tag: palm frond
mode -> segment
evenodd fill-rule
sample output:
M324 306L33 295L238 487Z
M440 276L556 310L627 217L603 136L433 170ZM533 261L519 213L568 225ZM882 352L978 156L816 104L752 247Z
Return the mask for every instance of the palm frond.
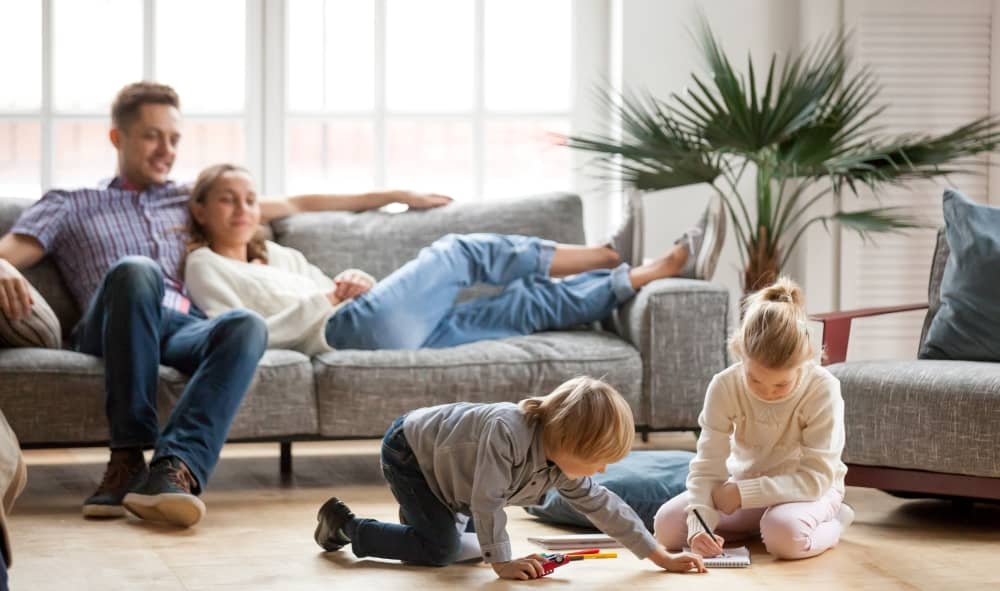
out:
M757 92L757 80L752 61L748 55L747 77L737 74L732 64L722 50L706 22L702 19L702 27L698 38L702 53L707 63L709 84L697 75L691 75L695 86L683 95L674 94L671 113L698 128L699 133L714 149L739 153L752 154L771 147L789 138L799 129L816 120L820 109L837 88L846 68L843 56L844 38L832 36L810 53L805 53L786 63L776 80L775 73L776 56L772 56L762 94Z
M687 126L667 116L661 104L649 94L639 97L628 95L617 96L609 93L603 96L604 104L616 112L621 122L622 138L618 139L605 135L568 136L565 143L569 147L598 154L595 160L598 167L606 173L619 178L641 190L651 191L701 183L711 183L720 173L718 159L698 136L691 133Z
M817 216L802 224L791 241L783 245L784 255L779 266L784 266L797 244L808 228L817 223L822 224L828 231L830 222L836 223L859 234L863 240L867 242L872 240L872 235L879 233L895 233L911 229L932 227L932 225L908 212L908 208L898 207L880 207L868 209L851 211L838 211L833 214Z
M859 183L876 192L884 184L896 185L911 181L961 173L973 172L971 167L976 164L971 157L979 154L996 150L1000 145L1000 117L986 116L942 135L932 136L912 134L900 136L879 142L869 141L846 148L844 153L836 155L823 163L822 170L814 170L813 175L831 178L836 191L840 191L846 184L855 194Z

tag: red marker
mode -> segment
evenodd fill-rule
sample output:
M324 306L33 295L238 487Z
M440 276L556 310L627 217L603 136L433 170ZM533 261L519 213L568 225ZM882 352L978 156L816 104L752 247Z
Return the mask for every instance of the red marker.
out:
M537 554L538 557L542 559L541 565L543 569L543 576L546 576L552 573L557 568L570 563L571 561L567 555L555 553L553 554Z

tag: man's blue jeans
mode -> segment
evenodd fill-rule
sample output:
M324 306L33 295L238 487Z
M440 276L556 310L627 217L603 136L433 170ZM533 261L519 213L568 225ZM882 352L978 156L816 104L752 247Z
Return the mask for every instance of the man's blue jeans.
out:
M405 349L449 347L476 341L522 335L601 320L636 294L629 280L629 267L624 264L612 270L596 270L557 280L550 278L549 271L555 250L555 242L532 237L490 234L447 235L421 251L418 256L377 284L368 292L344 305L326 324L327 342L336 349ZM506 286L500 294L455 304L459 290L478 283Z
M106 411L110 427L110 444L112 449L141 446L155 446L154 460L171 456L180 458L196 478L200 489L204 487L215 466L232 421L254 375L257 364L266 349L267 333L263 319L255 313L245 310L233 310L209 320L163 307L164 279L159 265L147 257L126 257L111 267L73 335L77 351L104 358L105 367ZM156 397L160 362L186 373L190 378L161 435L159 429Z
M460 553L461 533L469 519L465 515L457 516L436 497L427 484L414 455L403 433L403 417L399 417L390 427L384 436L381 452L381 461L383 473L400 507L400 513L406 525L382 522L372 519L355 519L348 529L354 554L359 557L369 556L399 560L414 564L442 566L455 562Z

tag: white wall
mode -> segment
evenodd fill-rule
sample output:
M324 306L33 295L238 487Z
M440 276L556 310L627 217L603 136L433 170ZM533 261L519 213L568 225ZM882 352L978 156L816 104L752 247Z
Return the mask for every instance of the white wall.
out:
M612 70L620 66L621 81L625 88L648 90L664 98L690 84L690 73L705 69L691 33L698 27L698 10L703 12L730 58L742 69L748 50L754 57L755 70L766 72L767 63L773 52L784 54L837 26L840 21L840 0L614 0L612 11L620 20L620 35L612 35ZM654 256L669 249L675 239L696 220L714 192L703 184L646 195L646 255ZM816 274L817 289L806 288L814 310L825 309L827 296L819 291L829 289L832 280L818 272L807 273L805 269L827 267L822 257L820 265L806 265L804 247L786 271L805 284ZM741 294L742 271L735 243L729 235L714 281L729 287L735 305ZM746 195L752 195L752 175L745 176ZM823 247L822 233L815 246L816 250Z

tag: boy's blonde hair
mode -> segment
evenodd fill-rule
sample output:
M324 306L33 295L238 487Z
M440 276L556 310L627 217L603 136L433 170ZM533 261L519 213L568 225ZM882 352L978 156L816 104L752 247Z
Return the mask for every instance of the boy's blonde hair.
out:
M815 351L809 336L802 289L788 277L780 277L775 283L748 296L743 303L744 313L742 324L729 340L729 349L734 356L744 361L751 360L770 369L787 369L799 366L815 356Z
M632 413L628 404L614 388L603 381L582 375L567 381L546 396L530 398L520 401L519 406L526 414L529 422L536 421L542 426L542 441L547 451L557 451L569 454L576 458L613 463L625 457L631 449L635 431Z

